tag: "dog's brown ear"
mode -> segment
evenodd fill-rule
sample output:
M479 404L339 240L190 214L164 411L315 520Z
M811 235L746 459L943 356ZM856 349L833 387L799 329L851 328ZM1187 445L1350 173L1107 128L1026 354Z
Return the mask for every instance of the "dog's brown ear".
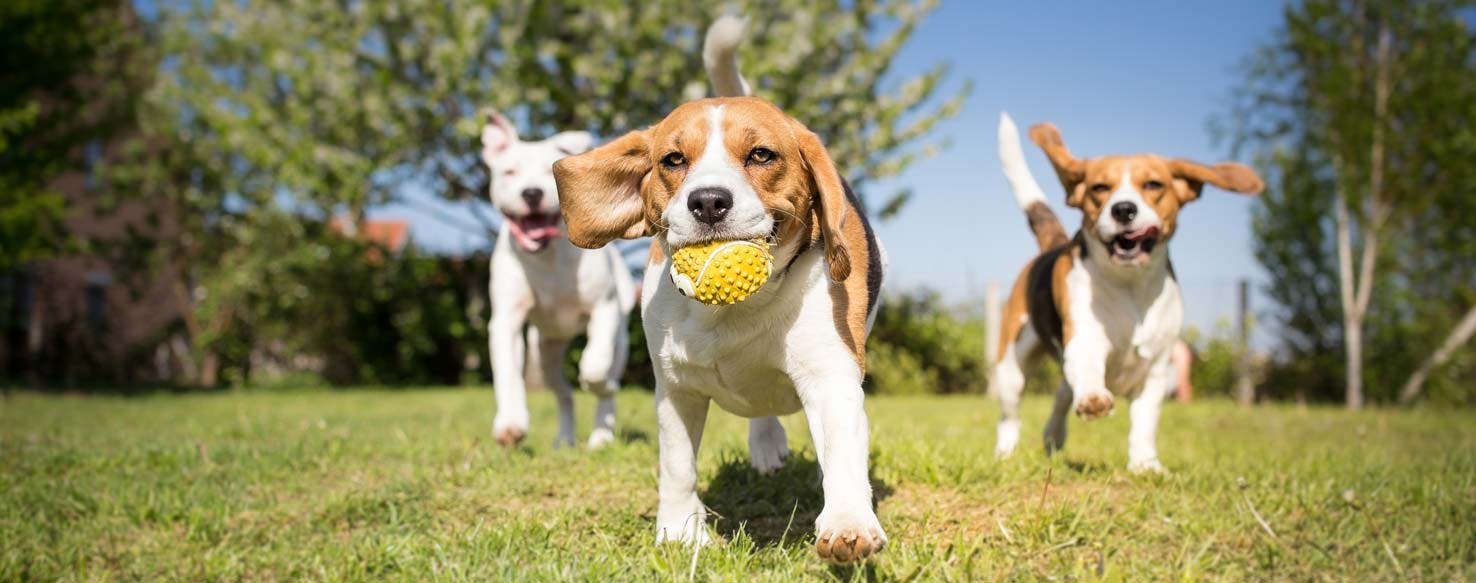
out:
M634 131L605 145L585 153L564 158L555 163L553 168L563 215L571 242L578 247L592 249L601 247L615 239L640 237L647 234L647 223L644 218L643 187L653 167L649 151L649 134L645 131Z
M1210 166L1183 159L1169 160L1169 165L1177 182L1182 182L1179 195L1182 203L1197 199L1201 194L1204 184L1210 184L1227 191L1250 195L1258 194L1264 190L1264 184L1254 170L1242 164L1233 162L1225 162Z
M1032 127L1029 132L1031 140L1043 150L1052 164L1060 181L1067 193L1067 205L1079 208L1085 199L1085 189L1083 183L1085 179L1086 164L1083 160L1073 157L1064 143L1060 132L1053 124L1043 123Z
M800 153L810 178L812 189L818 199L815 209L818 216L825 247L826 259L831 281L844 281L851 273L850 250L842 228L851 208L839 173L822 142L816 134L796 122Z

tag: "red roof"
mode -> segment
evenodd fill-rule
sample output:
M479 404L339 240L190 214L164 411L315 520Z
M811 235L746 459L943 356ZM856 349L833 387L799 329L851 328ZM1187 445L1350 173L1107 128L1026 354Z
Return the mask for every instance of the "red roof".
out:
M409 241L410 227L408 221L398 220L366 220L360 223L356 228L346 229L347 220L342 217L334 217L329 224L330 231L341 233L348 233L358 239L375 243L381 245L392 253L398 253L403 250Z

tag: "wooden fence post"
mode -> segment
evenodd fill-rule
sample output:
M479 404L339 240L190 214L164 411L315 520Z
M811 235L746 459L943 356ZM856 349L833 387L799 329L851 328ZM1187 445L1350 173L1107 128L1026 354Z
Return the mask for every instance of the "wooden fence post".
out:
M1235 392L1237 403L1242 406L1249 406L1255 403L1255 391L1252 379L1250 343L1250 332L1251 324L1249 282L1245 279L1240 279L1238 286L1238 340L1237 377Z

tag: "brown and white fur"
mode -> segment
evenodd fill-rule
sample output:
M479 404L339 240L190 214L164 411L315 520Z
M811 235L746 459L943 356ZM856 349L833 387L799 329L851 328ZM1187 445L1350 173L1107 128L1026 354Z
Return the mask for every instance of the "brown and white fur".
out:
M1112 413L1116 397L1130 398L1129 467L1132 472L1162 472L1155 444L1161 402L1174 380L1170 353L1180 333L1183 315L1181 296L1168 255L1167 243L1176 231L1181 207L1199 197L1205 184L1248 195L1262 191L1262 182L1248 166L1228 162L1212 166L1147 154L1080 159L1072 156L1054 125L1043 124L1033 127L1029 136L1045 151L1067 194L1067 204L1083 212L1083 225L1069 240L1025 163L1017 128L1007 115L1002 115L998 139L1003 170L1039 244L1040 252L1019 274L1000 318L999 346L990 382L1002 405L995 454L1008 457L1020 440L1019 400L1025 384L1022 363L1041 350L1060 360L1066 382L1060 387L1043 437L1048 453L1064 447L1068 411L1088 421Z
M884 258L859 204L844 183L819 137L771 103L749 96L702 99L680 106L654 127L630 133L588 153L564 159L554 166L571 242L595 249L615 239L651 235L653 239L641 300L645 331L655 370L660 463L656 540L708 544L704 507L697 495L697 454L710 402L750 420L750 462L762 473L780 469L788 452L786 433L775 416L805 411L821 470L825 504L816 521L818 554L838 564L861 560L882 549L887 539L874 511L868 472L869 427L863 404L864 343L879 296ZM773 240L774 273L758 292L737 305L710 307L683 296L668 276L672 250L695 242L760 238ZM746 91L731 56L742 24L726 19L714 25L707 42L708 71L720 91Z

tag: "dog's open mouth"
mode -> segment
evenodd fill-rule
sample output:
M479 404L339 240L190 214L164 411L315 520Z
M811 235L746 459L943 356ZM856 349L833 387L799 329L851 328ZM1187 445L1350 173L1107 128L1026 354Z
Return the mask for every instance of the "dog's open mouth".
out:
M544 249L550 240L562 234L559 225L560 215L555 213L533 213L519 217L508 217L510 228L516 242L519 247L528 252L536 252Z
M1158 226L1149 226L1137 230L1121 234L1113 238L1109 246L1114 258L1126 262L1132 262L1149 255L1159 240L1160 230Z

